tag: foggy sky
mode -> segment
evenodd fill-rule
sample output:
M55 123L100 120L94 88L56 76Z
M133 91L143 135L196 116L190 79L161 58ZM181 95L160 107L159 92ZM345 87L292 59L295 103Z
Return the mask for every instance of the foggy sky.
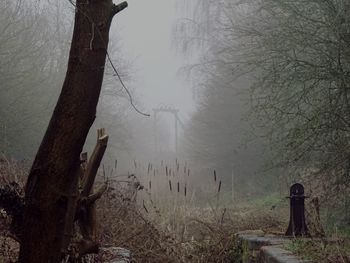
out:
M122 50L126 54L126 58L133 61L132 65L136 72L130 85L133 85L138 101L142 103L142 109L148 113L152 113L152 108L156 107L161 104L172 105L180 110L180 116L185 122L189 117L189 113L194 109L190 84L177 72L186 63L185 59L181 54L177 54L173 47L171 34L173 25L179 17L176 11L175 4L176 0L129 0L127 9L117 15L114 19L111 32L113 38L113 32L118 32L118 36L122 44Z

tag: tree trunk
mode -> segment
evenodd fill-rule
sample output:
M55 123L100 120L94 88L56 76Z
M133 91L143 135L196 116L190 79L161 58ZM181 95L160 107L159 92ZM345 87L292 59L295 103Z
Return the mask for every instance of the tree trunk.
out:
M126 7L126 2L115 6L111 0L76 0L76 9L74 30L66 76L60 96L46 132L33 164L26 184L24 222L24 228L22 232L19 263L53 263L60 262L64 249L64 230L67 224L71 224L65 220L69 201L77 186L77 179L81 152L90 128L95 118L96 108L100 93L103 78L110 25L114 15Z

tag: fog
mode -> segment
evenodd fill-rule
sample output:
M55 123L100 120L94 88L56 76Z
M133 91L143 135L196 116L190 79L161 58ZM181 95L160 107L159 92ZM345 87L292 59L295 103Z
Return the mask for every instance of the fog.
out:
M222 84L212 77L212 73L205 71L203 67L210 46L206 43L187 50L181 48L183 38L186 42L188 37L181 26L184 21L191 21L191 16L195 14L194 19L202 19L196 10L197 3L190 4L175 0L164 1L160 0L142 1L130 0L128 8L116 16L113 21L110 33L109 53L113 63L131 95L131 99L107 60L105 76L95 122L86 141L85 151L91 152L95 142L97 128L105 128L110 136L109 145L104 160L105 165L109 166L118 160L119 173L133 172L135 161L145 164L150 162L159 163L163 160L172 164L177 160L191 165L194 176L211 177L215 169L223 179L231 180L232 168L247 185L260 166L261 158L252 152L247 144L250 140L245 133L249 126L243 119L248 109L245 96L239 95L243 88L247 86L244 81L228 83L227 76L222 75ZM43 45L39 53L26 49L17 41L15 46L3 39L3 47L9 49L8 57L4 57L2 68L10 71L11 82L3 74L2 99L1 109L3 113L2 140L3 153L18 159L33 159L44 133L64 79L68 57L69 47L73 26L74 7L69 1L56 3L52 8L44 2L34 2L20 5L17 12L14 5L6 4L3 17L4 32L19 39L26 35L20 33L25 24L32 23L28 30L30 45L34 51L36 46ZM20 59L9 70L5 60L22 51L30 60ZM159 112L155 120L154 109L178 110L178 119L170 112ZM16 78L15 69L25 71L28 77ZM12 15L23 16L23 22L16 23ZM48 26L46 35L39 32L36 28ZM27 67L33 60L38 61L38 66L31 68ZM244 160L248 158L255 163L248 168ZM145 116L139 113L133 108L131 100L138 110L151 116ZM252 147L261 149L260 143L253 142ZM44 66L40 66L40 61L48 61ZM225 88L231 88L232 92L226 93ZM32 101L37 101L34 108ZM49 16L57 19L50 20ZM206 34L200 30L199 34Z
M0 233L0 244L11 238L35 250L30 256L61 257L64 253L69 261L98 250L96 227L101 229L102 244L126 246L133 258L135 252L145 257L138 262L221 262L233 262L231 257L242 259L235 232L246 229L280 233L286 220L291 219L290 228L301 224L304 230L304 200L307 207L307 223L321 240L335 229L335 238L342 240L337 231L349 233L350 205L350 0L304 1L259 0L255 1L223 0L128 0L128 5L120 1L50 0L0 0L0 225L10 224L9 215L13 218L9 231L19 231L12 237ZM168 253L182 260L149 260L151 256L163 258ZM298 209L289 209L285 197L289 193L290 201ZM45 246L58 250L53 254Z
M178 54L174 48L172 33L174 25L181 17L176 10L176 0L162 1L163 0L140 1L134 0L129 2L129 8L115 19L112 29L112 37L120 38L123 48L123 53L127 54L127 57L133 61L133 68L135 68L135 78L132 84L135 87L136 95L147 112L152 112L152 108L156 107L161 104L168 105L172 105L180 110L182 116L188 118L189 113L193 111L194 107L194 102L192 98L191 83L185 80L185 76L181 76L179 72L180 68L191 61L186 60L182 54Z
M339 146L347 137L347 125L338 115L330 117L330 113L320 110L330 107L335 113L342 107L334 103L333 92L326 96L328 87L337 87L339 81L332 72L336 71L346 79L348 75L334 65L335 45L306 35L318 28L315 21L301 21L306 25L303 32L297 32L292 24L300 22L293 14L295 6L282 7L293 22L285 25L283 16L270 10L281 8L277 3L260 7L258 3L242 3L231 1L130 0L128 8L114 18L110 32L109 53L112 61L131 95L131 99L107 60L105 70L105 76L95 122L87 139L85 149L90 152L95 142L97 128L105 127L111 138L104 161L108 165L117 159L120 163L120 173L132 172L135 160L143 163L180 160L190 165L198 178L212 176L214 169L225 181L230 181L233 170L236 175L237 184L247 189L254 184L259 190L276 184L286 186L299 179L306 168L321 169L326 175L336 163L345 169L347 154L339 150ZM0 114L1 120L1 151L7 156L19 159L33 160L44 133L58 97L65 76L73 25L74 7L70 1L55 2L54 6L45 1L33 1L12 3L7 0L2 0L1 23L1 78ZM347 62L346 43L336 36L333 29L325 26L323 34L341 42L340 54ZM155 121L154 111L157 107L169 112L159 112ZM322 52L328 53L329 61L324 62ZM332 69L319 71L325 63ZM178 120L169 110L178 110ZM137 109L150 117L140 114L133 108L131 100ZM285 175L279 175L279 169L286 169ZM326 17L330 16L321 6L322 11ZM311 47L328 47L323 50ZM315 92L318 86L323 92ZM268 15L259 12L264 9ZM345 126L339 128L339 122Z
M170 107L179 110L178 115L182 122L186 123L190 118L191 114L195 108L195 104L191 82L186 74L180 71L188 64L195 62L195 53L191 56L187 57L176 50L173 37L174 25L181 19L181 15L176 7L178 2L174 0L169 1L154 0L150 1L130 1L128 9L115 19L111 31L111 40L116 39L121 46L122 52L122 56L131 62L131 80L127 86L134 91L133 95L137 106L142 111L151 115L150 117L135 116L135 118L145 118L141 121L153 127L152 133L156 132L158 134L163 133L163 142L158 142L160 150L170 152L175 152L175 136L174 117L170 114L158 114L158 122L155 130L154 125L154 114L153 109L161 107ZM139 147L137 156L144 155L154 154L154 152L149 153L150 150L155 151L155 135L151 135L152 146L149 145L146 150ZM132 108L130 104L128 110L130 115L140 115ZM136 134L133 136L138 137L144 138L144 134ZM179 136L184 131L179 126ZM139 141L137 137L133 139Z

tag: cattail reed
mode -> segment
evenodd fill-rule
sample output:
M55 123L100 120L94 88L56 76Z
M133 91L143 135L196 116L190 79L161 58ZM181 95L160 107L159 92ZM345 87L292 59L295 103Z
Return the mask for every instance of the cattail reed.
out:
M166 176L168 176L168 167L166 165Z
M180 166L178 162L177 164L177 172L179 172L179 166Z
M117 165L118 161L116 159L115 161L115 171L117 169Z
M214 182L218 181L217 180L216 170L214 170Z
M187 194L187 184L185 184L184 189L184 195L186 198Z
M144 200L143 201L143 207L147 213L149 213L146 207Z
M172 184L170 179L169 181L169 188L171 192L172 190Z
M148 165L147 174L149 174L151 166L150 162Z
M135 160L134 159L134 164L135 170L137 168L137 164Z
M177 191L179 194L180 190L180 184L181 183L177 182Z
M149 188L151 191L152 187L152 181L150 179L149 184Z
M218 193L220 193L221 187L221 183L222 183L220 179L218 187Z

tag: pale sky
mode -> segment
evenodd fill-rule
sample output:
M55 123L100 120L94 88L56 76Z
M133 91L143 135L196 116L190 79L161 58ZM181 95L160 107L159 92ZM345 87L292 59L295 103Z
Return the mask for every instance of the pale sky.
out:
M189 114L193 109L193 104L191 86L190 82L185 80L178 72L181 67L185 65L186 60L182 54L177 54L171 42L173 41L171 35L174 23L179 19L179 15L176 10L175 0L128 0L129 6L115 17L113 23L111 31L113 37L113 32L117 32L122 44L122 52L126 54L126 58L133 61L133 66L137 71L131 84L136 92L138 99L143 105L142 109L152 114L152 108L156 107L160 104L172 105L180 110L180 116L185 121L189 118Z

